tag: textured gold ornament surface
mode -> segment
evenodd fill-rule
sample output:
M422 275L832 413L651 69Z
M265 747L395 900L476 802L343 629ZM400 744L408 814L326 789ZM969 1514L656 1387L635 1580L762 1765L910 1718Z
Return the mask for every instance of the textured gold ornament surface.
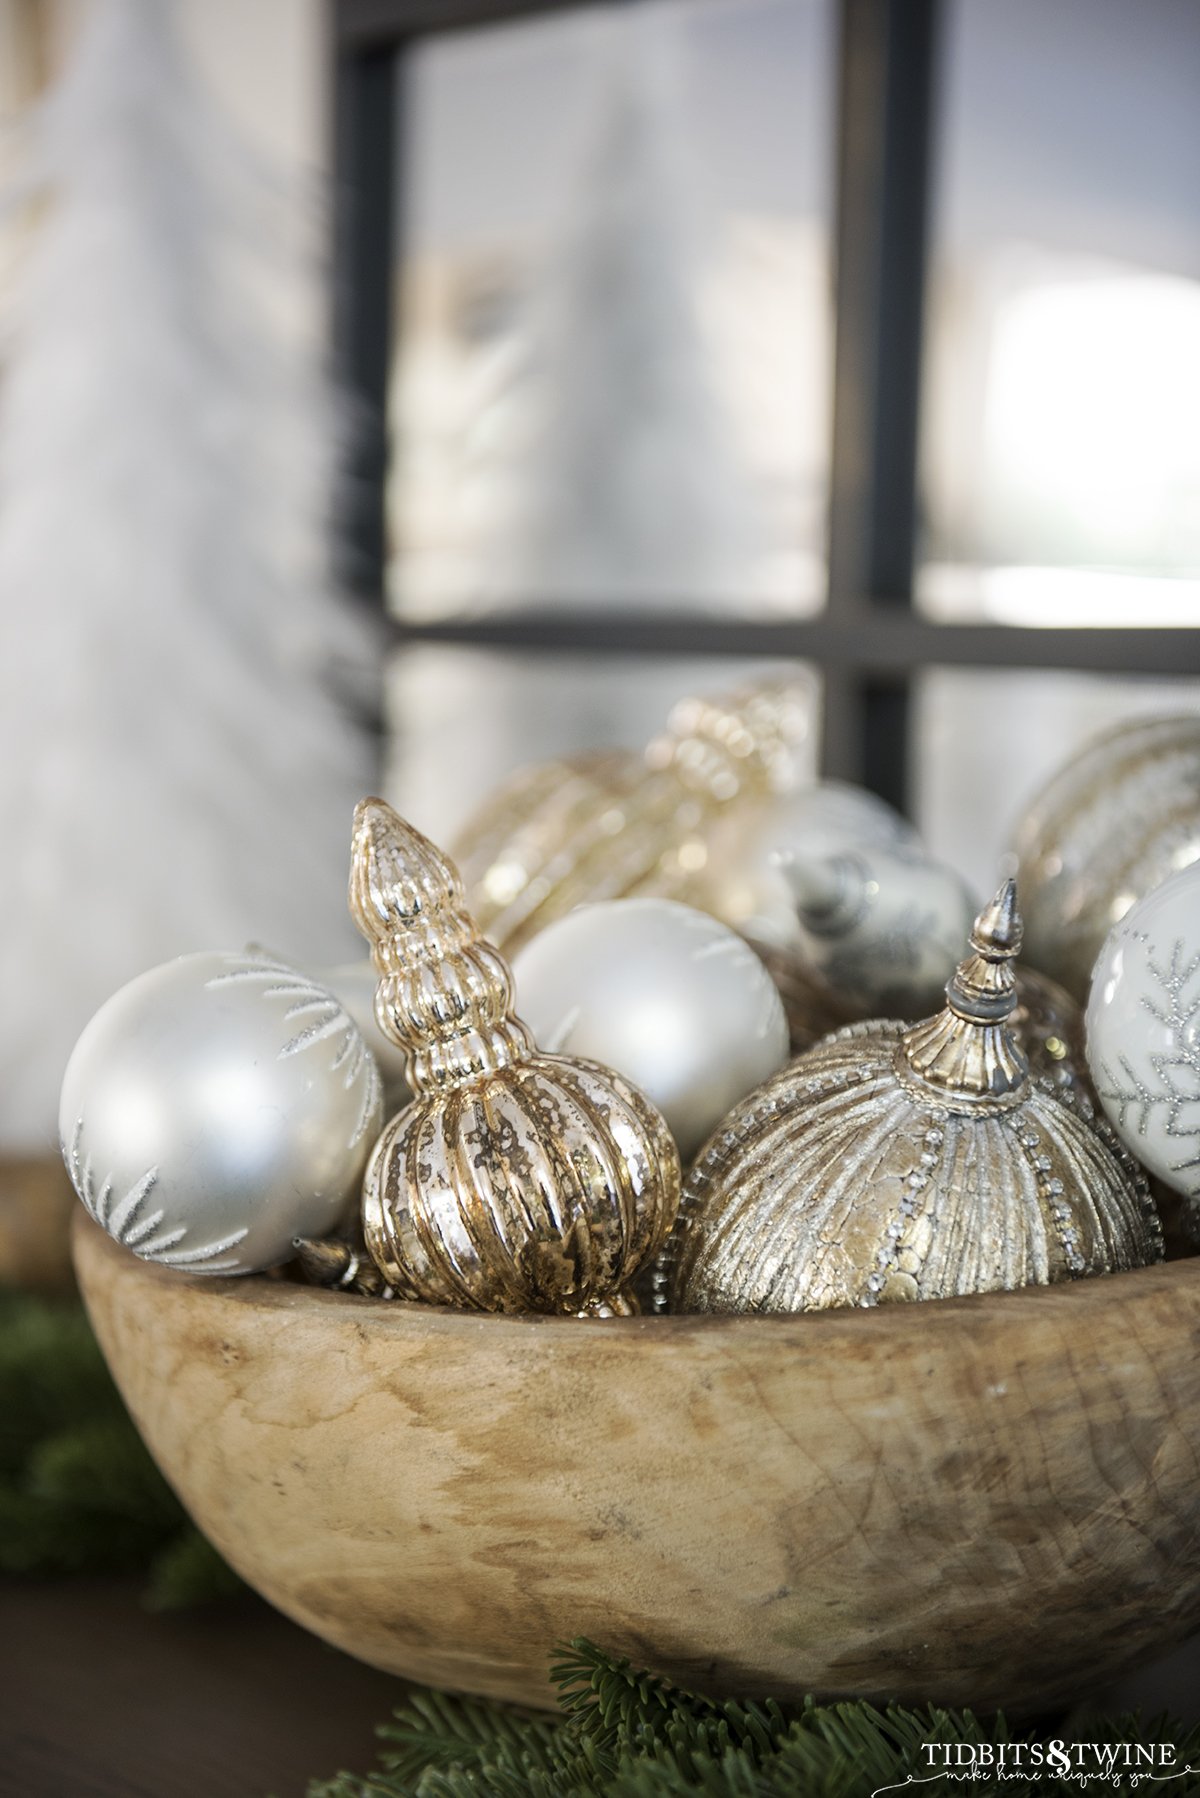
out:
M549 762L519 771L496 790L451 845L477 925L508 954L513 952L550 922L581 904L645 893L687 900L706 858L706 833L729 806L786 781L794 749L807 727L803 689L789 682L762 682L716 699L687 698L674 708L667 729L644 753L610 751Z
M1081 1001L1086 1000L1092 968L1108 933L1136 901L1176 871L1200 859L1200 715L1143 720L1119 726L1090 743L1054 775L1026 811L1016 837L1029 960Z
M666 1124L644 1095L610 1069L582 1060L541 1054L512 1008L509 968L496 949L480 937L465 907L462 883L452 863L381 800L370 799L356 811L350 886L351 912L370 944L380 981L375 1010L384 1033L407 1050L412 1102L387 1125L370 1158L363 1186L363 1228L370 1255L398 1297L496 1311L595 1312L624 1309L623 1288L662 1245L678 1209L679 1158Z
M793 1311L935 1298L1016 1287L1132 1268L1162 1258L1162 1234L1143 1176L1087 1103L1033 1078L1011 1020L1017 1001L1012 963L1020 944L1020 923L1011 881L975 923L969 954L948 985L946 1009L913 1027L889 1020L852 1025L816 1046L736 1108L691 1173L664 1266L670 1308L685 1311Z

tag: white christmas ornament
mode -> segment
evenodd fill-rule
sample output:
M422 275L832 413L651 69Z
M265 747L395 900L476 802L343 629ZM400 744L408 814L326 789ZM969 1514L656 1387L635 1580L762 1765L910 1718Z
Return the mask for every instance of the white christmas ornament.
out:
M518 1011L544 1050L595 1059L615 1069L641 1089L663 1113L685 1160L692 1155L734 1103L782 1066L788 1055L788 1028L779 994L758 957L739 936L716 920L672 900L637 898L584 906L549 925L517 954L513 966Z
M704 906L752 939L773 947L786 948L798 940L795 901L780 862L792 853L822 857L862 847L919 851L919 837L902 816L873 794L847 783L820 782L792 793L771 796L754 807L734 808L712 833L703 890Z
M780 856L780 865L792 892L806 960L838 997L865 1015L913 1018L940 1009L943 991L956 967L978 906L954 869L920 853L862 846L827 856L791 850Z
M60 1136L69 1174L85 1207L110 1235L143 1258L198 1274L248 1274L289 1258L294 1236L320 1236L336 1226L358 1188L365 1162L381 1126L381 1088L376 1064L340 1000L308 977L257 953L202 952L178 958L141 975L110 998L86 1027L69 1060L60 1097Z
M1093 972L1086 1017L1086 1051L1092 1078L1110 1122L1139 1161L1169 1186L1193 1200L1200 1198L1200 863L1175 874L1132 907L1108 935Z
M407 1082L407 1054L387 1037L379 1027L375 1010L378 976L371 961L364 957L359 960L317 969L313 973L316 980L338 998L357 1026L379 1069L384 1088L384 1110L389 1117L412 1097Z

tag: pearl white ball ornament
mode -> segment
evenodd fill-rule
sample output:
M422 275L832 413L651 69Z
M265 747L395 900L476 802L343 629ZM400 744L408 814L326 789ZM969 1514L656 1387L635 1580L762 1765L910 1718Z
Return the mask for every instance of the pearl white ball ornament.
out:
M1108 1118L1129 1149L1152 1174L1192 1200L1200 1199L1200 864L1192 864L1140 899L1110 931L1094 968L1086 1016L1086 1051L1092 1078Z
M672 900L637 898L586 905L551 924L520 951L513 962L517 1007L542 1049L601 1061L635 1083L663 1113L685 1160L695 1152L734 1103L782 1066L788 1055L788 1029L780 996L761 961L738 935L714 919Z
M358 1028L378 1067L383 1084L384 1112L386 1116L401 1108L412 1096L407 1084L407 1057L405 1052L385 1036L379 1025L375 1011L375 1000L378 978L369 957L357 961L314 969L314 978L340 1001Z
M294 1236L320 1236L336 1226L359 1187L365 1162L382 1125L379 1070L341 1001L307 976L259 953L201 952L170 961L138 977L109 999L85 1028L68 1062L60 1102L60 1136L68 1171L83 1205L108 1233L143 1258L199 1275L252 1273L291 1257Z

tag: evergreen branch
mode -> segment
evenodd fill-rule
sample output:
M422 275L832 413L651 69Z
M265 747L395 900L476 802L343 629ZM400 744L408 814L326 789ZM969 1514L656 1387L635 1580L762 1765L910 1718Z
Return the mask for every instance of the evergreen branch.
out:
M810 1699L790 1714L773 1702L713 1701L608 1656L587 1641L577 1640L561 1651L550 1670L560 1698L558 1718L532 1717L503 1705L427 1692L413 1695L381 1733L388 1743L379 1770L363 1779L347 1774L310 1786L308 1798L683 1798L866 1798L881 1788L921 1780L920 1798L948 1798L963 1781L931 1775L928 1745L1010 1746L1020 1740L1002 1716L983 1722L971 1713L847 1702L822 1705ZM1092 1743L1174 1743L1177 1766L1200 1768L1200 1728L1184 1735L1165 1717L1144 1726L1138 1716L1085 1718L1074 1737ZM1004 1790L1015 1798L1067 1798L1079 1785L1054 1767L1005 1774ZM1200 1794L1200 1771L1171 1781L1170 1792L1186 1798ZM1113 1795L1125 1790L1119 1780L1102 1788Z
M0 1574L47 1576L93 1572L145 1571L149 1578L147 1602L157 1609L199 1604L237 1589L241 1584L194 1528L158 1470L128 1416L83 1313L78 1304L52 1303L24 1294L0 1291Z

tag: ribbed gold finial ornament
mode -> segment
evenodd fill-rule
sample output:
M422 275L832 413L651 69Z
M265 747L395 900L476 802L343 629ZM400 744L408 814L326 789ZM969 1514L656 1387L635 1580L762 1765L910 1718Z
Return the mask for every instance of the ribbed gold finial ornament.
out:
M664 1265L670 1306L679 1311L794 1311L946 1297L1118 1271L1162 1259L1162 1231L1143 1175L1086 1100L1032 1075L1013 1021L1018 1002L1013 964L1022 940L1015 888L1009 881L975 922L969 952L948 983L945 1009L915 1026L888 1019L853 1025L824 1040L736 1107L691 1172Z
M451 849L463 877L472 913L490 939L510 955L553 920L581 904L642 894L687 900L706 858L706 835L716 819L733 805L789 784L796 746L807 732L806 689L792 680L750 684L724 696L684 699L672 711L667 728L644 752L608 751L566 758L522 769L499 786L457 836Z
M367 1249L395 1296L489 1311L609 1314L626 1310L626 1286L663 1244L677 1212L680 1178L678 1154L665 1122L647 1098L617 1073L590 1061L541 1054L514 1011L508 965L492 944L482 939L466 909L462 882L451 861L380 799L365 799L356 809L349 894L351 913L370 945L379 980L375 1011L383 1033L406 1050L414 1101L388 1123L367 1164L361 1216Z

